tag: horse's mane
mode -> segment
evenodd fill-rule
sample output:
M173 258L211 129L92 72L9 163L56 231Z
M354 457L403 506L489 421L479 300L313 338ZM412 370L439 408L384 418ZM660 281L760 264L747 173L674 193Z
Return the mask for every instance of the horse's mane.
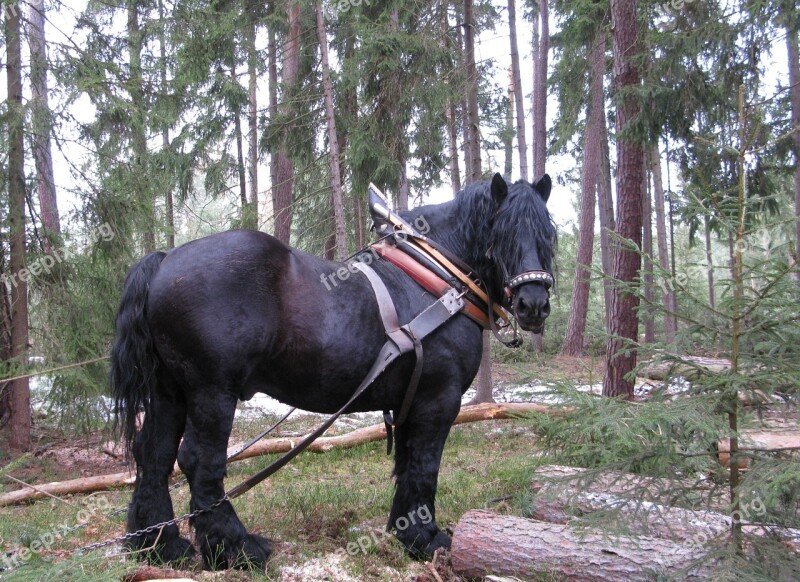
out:
M487 258L486 251L490 246L494 256L501 257L510 273L519 272L524 253L518 242L527 238L532 231L536 241L542 268L551 272L556 242L556 229L543 199L531 184L523 180L519 180L509 186L509 193L499 212L495 215L493 202L490 191L490 182L479 182L468 186L458 193L451 203L454 207L455 228L437 232L435 236L439 242L467 259L468 263L476 269L484 281L495 280L497 275L492 271L497 266Z

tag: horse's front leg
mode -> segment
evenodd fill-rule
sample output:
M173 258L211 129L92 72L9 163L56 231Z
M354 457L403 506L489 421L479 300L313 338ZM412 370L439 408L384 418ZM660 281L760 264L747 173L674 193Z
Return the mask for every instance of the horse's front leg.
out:
M387 527L404 545L408 553L415 557L430 557L437 548L449 549L451 541L449 536L440 530L436 522L435 501L441 457L447 436L460 408L460 390L452 386L434 395L421 394L416 398L405 423L396 429L395 469L396 491Z
M178 456L179 464L189 479L191 491L191 510L211 508L225 495L224 482L228 441L231 431L236 403L234 396L198 391L189 404L189 420L186 435ZM205 568L213 569L257 567L263 569L271 553L271 542L267 539L247 532L229 501L225 502L193 518L197 543L200 547Z

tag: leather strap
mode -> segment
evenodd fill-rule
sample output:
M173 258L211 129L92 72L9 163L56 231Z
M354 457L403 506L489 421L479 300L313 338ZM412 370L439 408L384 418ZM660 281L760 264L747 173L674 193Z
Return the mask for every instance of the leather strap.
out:
M320 426L294 447L265 468L236 486L226 493L226 498L230 500L243 494L276 472L298 455L325 432L366 390L383 371L402 353L393 341L387 341L382 347L369 372L349 400ZM464 301L454 288L436 301L405 326L413 335L421 340L442 325L464 307Z
M395 265L408 275L427 291L439 298L452 287L437 274L424 267L420 263L391 244L385 243L379 243L372 246L376 253ZM485 329L491 329L488 314L483 310L470 301L465 302L464 313Z

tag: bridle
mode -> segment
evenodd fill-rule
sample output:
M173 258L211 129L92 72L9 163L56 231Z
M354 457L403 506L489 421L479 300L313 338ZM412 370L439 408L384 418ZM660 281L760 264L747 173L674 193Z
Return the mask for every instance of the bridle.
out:
M533 282L541 282L550 297L550 288L554 285L554 276L547 270L527 270L510 278L504 262L499 258L494 256L491 245L486 253L486 257L497 265L502 274L503 288L503 294L502 307L514 315L514 322L518 321L513 306L515 293L522 285ZM489 308L491 328L496 338L506 346L515 348L521 346L523 342L518 336L518 330L516 325L512 325L513 335L512 340L506 340L500 335L500 331L491 315L494 306L489 293ZM504 328L511 326L509 322Z

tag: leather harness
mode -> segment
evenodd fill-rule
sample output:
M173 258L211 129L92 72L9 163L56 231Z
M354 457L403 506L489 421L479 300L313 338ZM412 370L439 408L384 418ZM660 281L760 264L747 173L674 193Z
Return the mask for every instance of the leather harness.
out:
M446 250L423 236L396 214L389 212L376 187L370 183L370 205L376 225L380 219L393 230L386 235L394 235L396 245L389 244L384 238L370 247L373 251L402 270L437 299L406 325L400 325L396 309L386 286L374 270L363 262L357 260L352 263L369 281L375 295L387 339L366 376L347 402L321 425L290 450L268 466L227 492L225 498L229 500L241 495L276 472L304 450L334 423L399 356L413 351L416 359L414 368L399 411L393 420L390 410L383 412L387 435L387 455L392 451L394 430L406 421L422 373L423 361L422 340L458 313L463 313L485 329L491 329L502 343L515 347L521 344L514 329L514 340L507 341L500 337L496 320L501 319L509 325L511 319L501 306L495 303L474 276L473 270ZM530 281L540 281L548 287L553 283L553 276L544 271L528 271L509 280L506 273L506 304L510 305L515 288Z

